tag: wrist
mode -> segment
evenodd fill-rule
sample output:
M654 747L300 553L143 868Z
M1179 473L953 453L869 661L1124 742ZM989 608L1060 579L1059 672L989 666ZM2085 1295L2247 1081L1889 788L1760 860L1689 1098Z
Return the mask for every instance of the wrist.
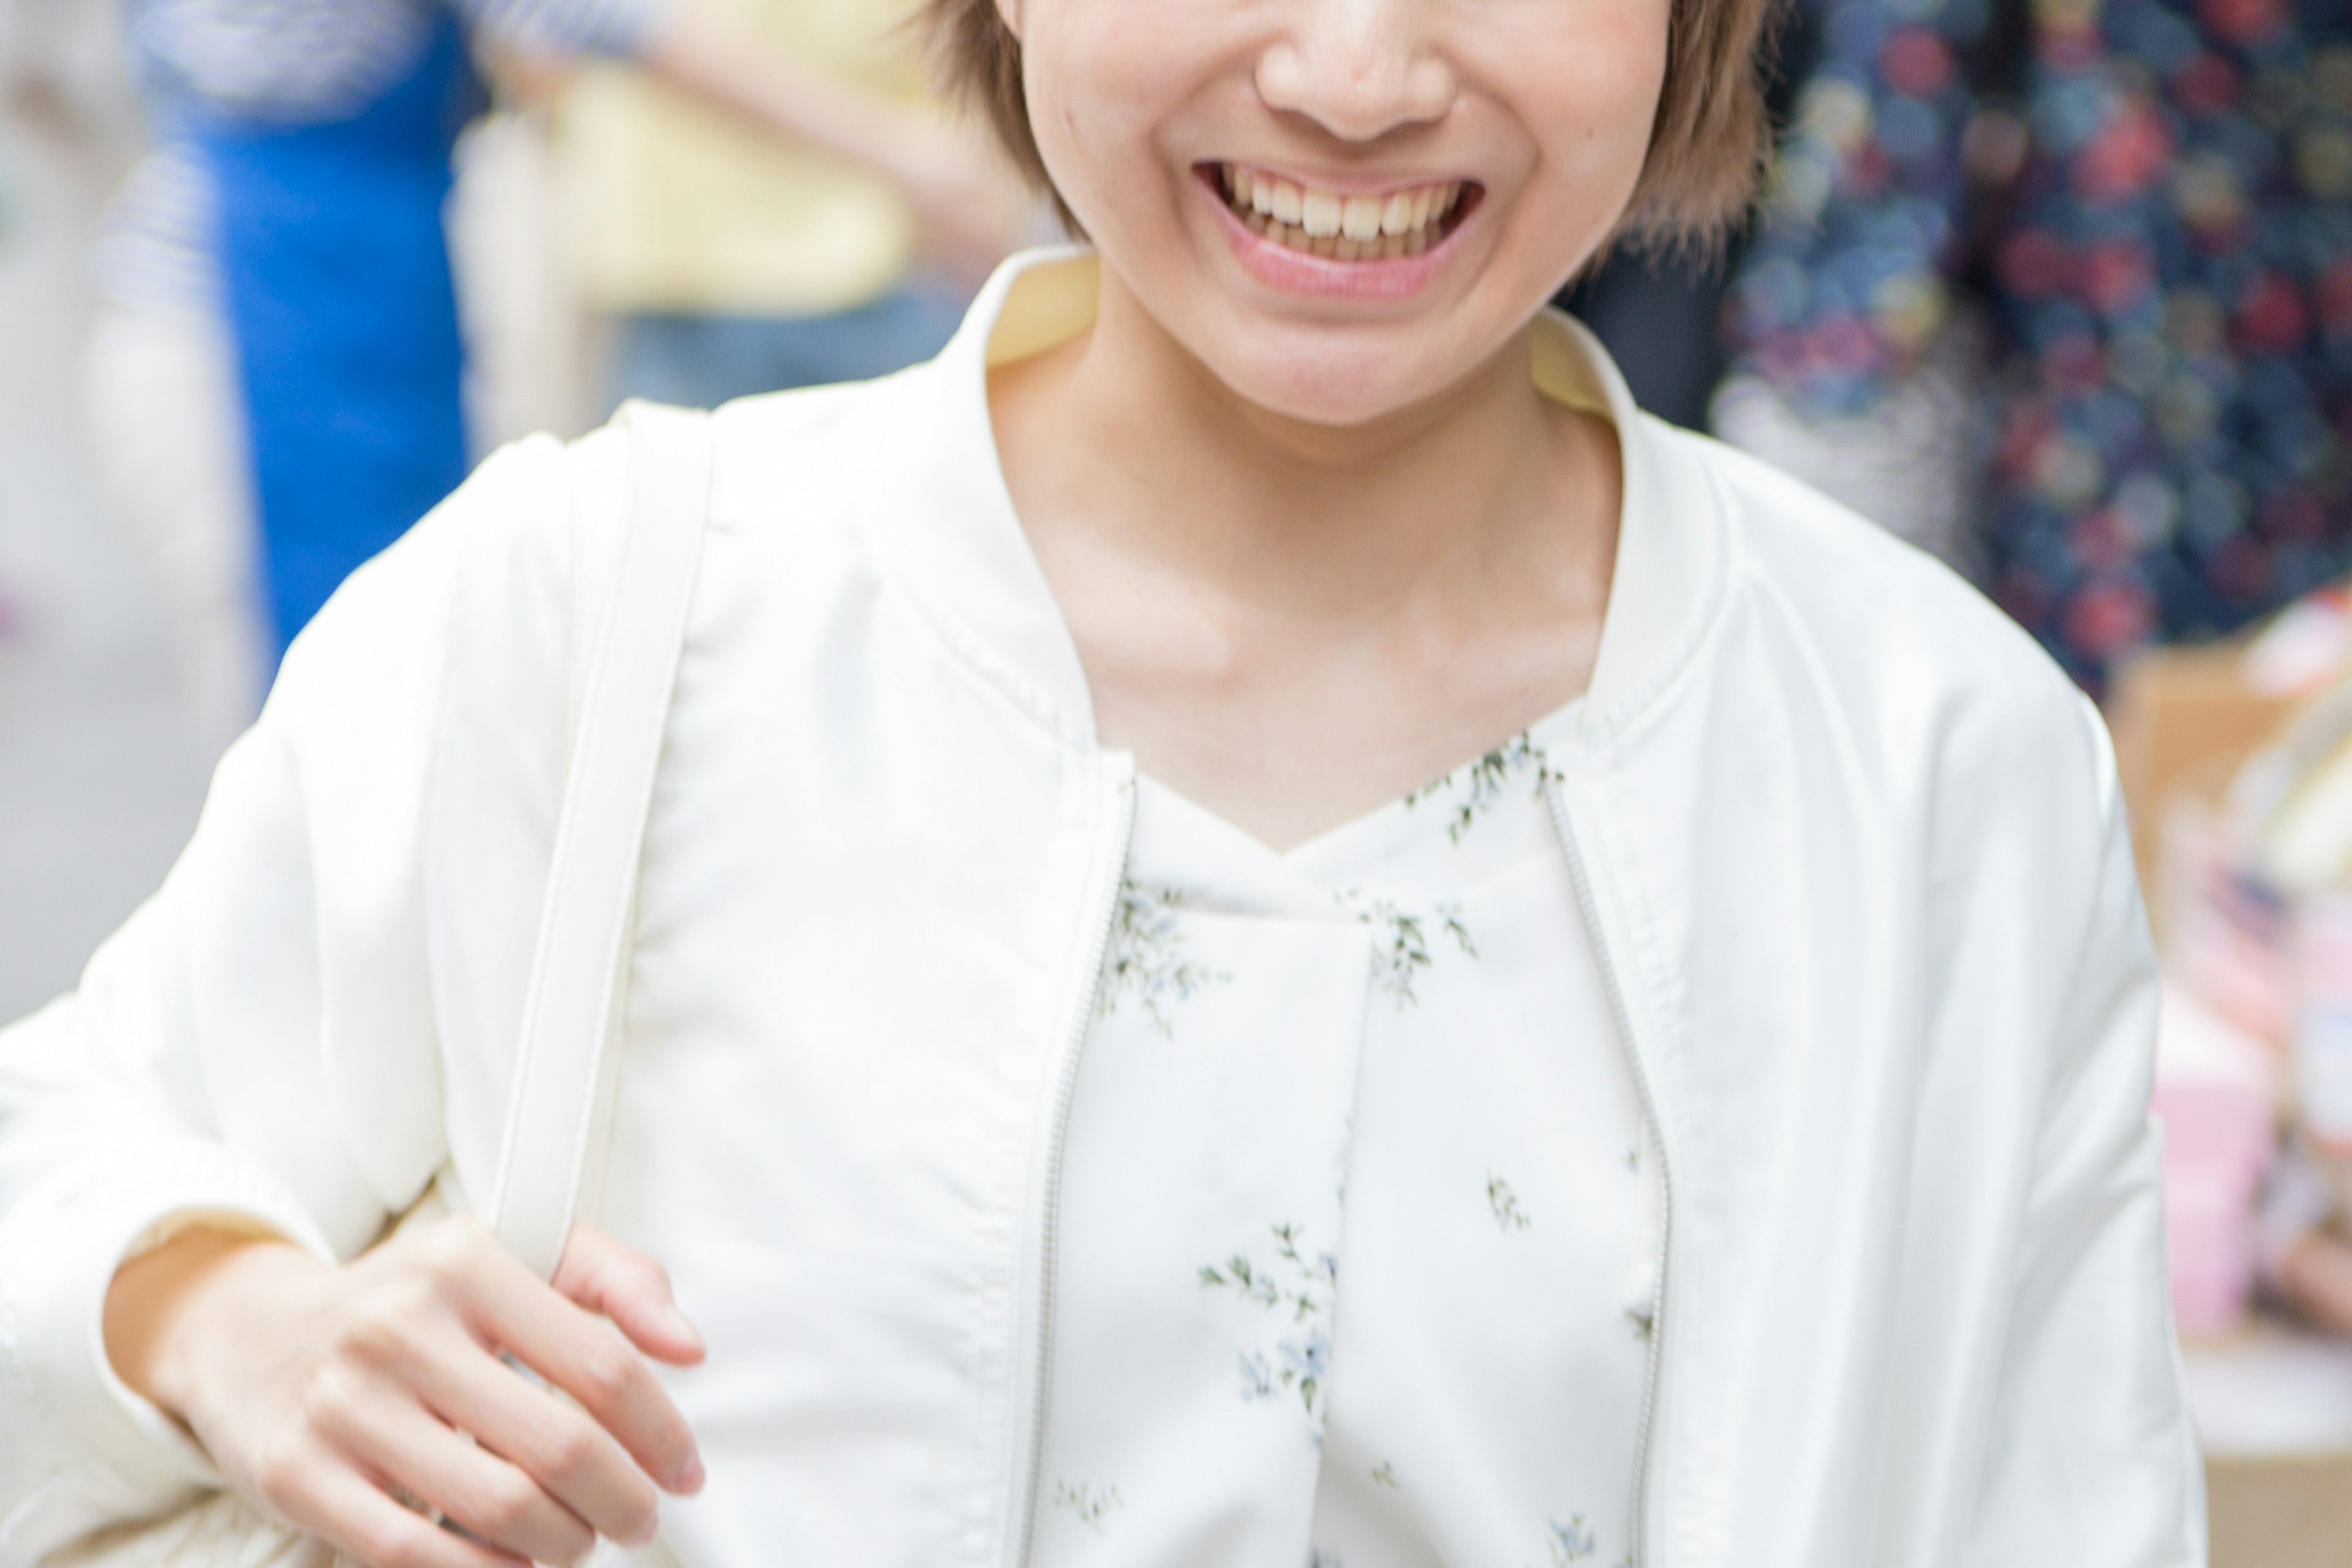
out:
M275 1238L197 1226L129 1261L117 1271L105 1300L102 1327L106 1353L118 1376L133 1391L185 1426L205 1365L200 1347L210 1338L206 1325L219 1321L226 1300L243 1299L242 1281L257 1272L285 1268L289 1259L319 1268L301 1249Z

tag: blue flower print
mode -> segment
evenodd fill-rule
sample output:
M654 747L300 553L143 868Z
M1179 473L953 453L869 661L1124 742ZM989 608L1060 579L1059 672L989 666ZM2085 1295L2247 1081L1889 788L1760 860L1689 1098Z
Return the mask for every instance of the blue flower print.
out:
M1323 1391L1328 1385L1331 1348L1327 1327L1337 1275L1337 1258L1328 1252L1310 1256L1300 1247L1298 1227L1285 1224L1268 1227L1277 1243L1273 1262L1264 1264L1238 1252L1219 1264L1202 1265L1196 1275L1202 1289L1232 1291L1238 1300L1257 1305L1276 1321L1272 1344L1242 1350L1237 1356L1243 1398L1259 1402L1295 1393L1319 1434Z
M1599 1549L1596 1534L1586 1525L1584 1516L1579 1513L1564 1525L1555 1521L1550 1522L1548 1544L1552 1568L1568 1568L1596 1554Z
M1163 1037L1172 1037L1175 1008L1208 986L1231 980L1229 974L1195 962L1184 953L1185 934L1178 916L1184 896L1179 889L1143 888L1123 879L1120 888L1097 1010L1103 1017L1116 1013L1123 999L1132 997Z

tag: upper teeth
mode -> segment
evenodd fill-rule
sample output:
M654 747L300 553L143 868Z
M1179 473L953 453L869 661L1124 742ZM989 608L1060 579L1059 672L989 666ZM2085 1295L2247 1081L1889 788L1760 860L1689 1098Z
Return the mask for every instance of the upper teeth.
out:
M1420 232L1434 219L1442 219L1459 202L1461 182L1425 184L1375 195L1342 195L1228 163L1224 168L1225 186L1235 211L1256 217L1253 229L1292 228L1304 233L1276 236L1286 240L1355 242L1349 251L1358 254L1390 254L1396 248L1381 243L1384 237L1409 237L1424 243L1429 237ZM1322 245L1314 245L1318 253L1334 253ZM1415 254L1424 246L1416 242L1408 247Z

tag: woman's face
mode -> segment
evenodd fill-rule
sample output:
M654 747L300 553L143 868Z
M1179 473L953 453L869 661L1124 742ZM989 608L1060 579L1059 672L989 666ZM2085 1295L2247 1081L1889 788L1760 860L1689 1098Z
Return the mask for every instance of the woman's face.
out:
M1107 261L1152 319L1235 395L1276 413L1328 426L1362 423L1423 400L1455 384L1502 349L1614 226L1641 169L1664 72L1669 0L1000 0L1023 42L1031 122L1049 172Z

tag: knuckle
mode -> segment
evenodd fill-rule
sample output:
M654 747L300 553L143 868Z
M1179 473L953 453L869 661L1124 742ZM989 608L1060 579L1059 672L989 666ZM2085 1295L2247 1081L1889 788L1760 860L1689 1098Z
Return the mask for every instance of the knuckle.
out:
M603 1453L603 1443L595 1430L585 1423L575 1419L565 1422L550 1436L547 1444L546 1461L553 1477L567 1480L584 1479Z
M642 1370L636 1353L616 1339L601 1334L581 1351L577 1363L583 1394L590 1396L590 1403L613 1403L631 1393Z
M632 1500L618 1506L615 1510L619 1516L618 1539L632 1542L642 1542L652 1534L657 1523L656 1508L650 1500L640 1501Z
M667 1299L674 1293L668 1271L658 1262L642 1254L630 1254L626 1265L630 1284L638 1289Z
M568 1567L586 1558L595 1546L597 1538L593 1532L568 1520L562 1528L563 1542L547 1561Z
M658 1522L658 1500L652 1488L633 1475L629 1482L614 1488L602 1499L596 1524L607 1535L623 1542L643 1541Z
M343 1327L342 1344L347 1355L361 1364L379 1370L398 1370L413 1364L418 1353L419 1315L414 1305L402 1292L378 1292L354 1310Z
M331 1437L348 1436L360 1426L363 1399L358 1381L342 1368L331 1363L315 1371L304 1387L301 1406L303 1421L311 1431Z
M308 1493L310 1461L309 1450L289 1433L281 1432L267 1440L255 1455L251 1468L252 1483L260 1499L273 1511L285 1517L298 1513Z
M376 1568L427 1568L432 1560L419 1531L395 1521L362 1529L356 1542L363 1558Z
M469 1510L474 1527L494 1535L508 1536L530 1520L539 1495L539 1489L520 1473L509 1472L490 1477L481 1485L474 1507Z
M428 1273L445 1284L462 1280L478 1268L495 1243L487 1221L477 1215L460 1215L446 1219L421 1233L419 1239L419 1260Z

